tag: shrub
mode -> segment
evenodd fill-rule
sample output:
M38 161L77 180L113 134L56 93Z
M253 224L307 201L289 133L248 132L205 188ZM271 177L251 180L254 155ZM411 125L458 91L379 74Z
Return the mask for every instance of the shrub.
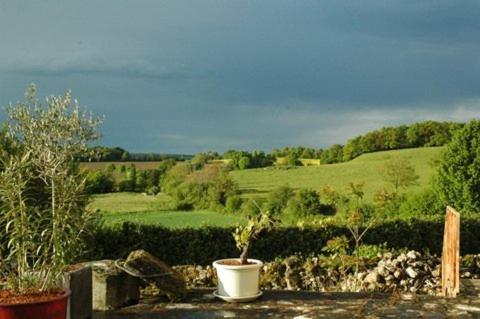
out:
M175 206L179 209L207 209L222 210L226 202L228 197L237 193L237 186L222 167L214 165L208 165L203 169L184 176L178 175L170 175L167 189L168 193L173 199Z
M285 160L285 164L290 166L294 166L301 165L300 161L299 161L297 156L294 154L293 153L289 153L286 157Z
M356 250L353 254L359 258L363 259L367 259L367 260L376 258L377 257L387 251L387 247L386 247L385 243L381 244L371 245L363 244L359 245Z
M447 145L441 159L436 180L436 189L439 191L441 198L445 203L454 207L461 212L465 212L476 213L480 212L480 121L474 120L465 125L454 137L451 143Z
M289 200L295 195L293 189L288 186L281 186L272 190L268 195L265 203L264 204L264 209L274 215L280 215L286 207Z
M260 211L260 205L256 201L252 199L248 199L247 201L244 201L241 207L241 210L242 214L247 215L257 215Z
M86 193L90 194L94 194L109 193L114 191L115 183L112 175L110 171L98 171L94 172L88 172L85 182L85 189Z
M337 210L342 207L346 204L348 203L348 197L335 190L335 189L329 186L325 186L327 187L322 188L320 192L321 197L323 201L326 205L329 205Z
M149 195L156 195L160 192L160 188L157 186L152 186L150 187L146 190L146 193Z
M427 188L418 192L408 195L406 199L402 202L399 208L400 215L405 217L410 216L414 216L418 217L432 215L443 215L445 212L445 207L439 197L438 193L431 188Z
M122 180L118 182L117 186L117 190L120 192L133 192L134 190L131 180Z
M207 183L198 183L186 182L179 185L171 194L173 201L175 207L180 210L200 209L204 208L208 208L210 204L209 193L208 194L209 186Z
M233 195L228 197L225 206L225 210L229 213L238 213L241 208L243 202L241 197L237 195Z
M243 157L241 157L238 162L238 168L241 170L248 169L251 165L251 161L249 157L245 156Z
M303 218L320 214L322 213L322 205L320 201L320 197L318 193L314 190L310 189L303 189L288 201L286 212L288 214L296 217Z

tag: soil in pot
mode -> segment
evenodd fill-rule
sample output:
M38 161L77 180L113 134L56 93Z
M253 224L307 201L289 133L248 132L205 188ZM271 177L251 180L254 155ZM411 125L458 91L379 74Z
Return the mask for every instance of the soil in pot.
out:
M23 319L27 318L44 319L66 319L68 299L71 291L64 289L56 289L45 293L17 294L13 293L10 291L0 291L0 318L5 319Z
M32 303L46 302L52 300L60 298L65 295L65 291L62 289L55 289L48 292L34 292L27 294L16 294L10 291L4 290L0 291L0 305L12 305Z
M236 266L249 265L253 265L257 263L249 261L246 262L248 263L242 264L240 260L232 259L227 260L220 261L217 263L221 265Z

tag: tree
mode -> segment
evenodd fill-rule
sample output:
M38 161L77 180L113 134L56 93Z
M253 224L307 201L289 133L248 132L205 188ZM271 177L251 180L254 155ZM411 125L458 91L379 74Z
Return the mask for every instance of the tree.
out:
M393 158L386 163L381 173L386 183L392 186L394 193L398 193L399 189L404 189L414 185L417 185L419 177L415 172L415 168L407 159L401 158Z
M286 165L292 166L296 166L301 162L297 159L299 158L293 153L289 153L286 157Z
M446 148L442 155L435 180L435 187L444 203L452 206L461 211L475 213L480 212L480 121L476 120L470 122L461 130L455 135L452 141Z

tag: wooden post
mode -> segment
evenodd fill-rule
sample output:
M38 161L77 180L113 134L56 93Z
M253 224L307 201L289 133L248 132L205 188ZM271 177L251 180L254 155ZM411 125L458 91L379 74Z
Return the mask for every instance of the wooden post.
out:
M443 247L442 254L442 295L448 297L456 297L460 289L460 273L459 269L460 247L460 215L456 210L451 207L447 207L446 212Z

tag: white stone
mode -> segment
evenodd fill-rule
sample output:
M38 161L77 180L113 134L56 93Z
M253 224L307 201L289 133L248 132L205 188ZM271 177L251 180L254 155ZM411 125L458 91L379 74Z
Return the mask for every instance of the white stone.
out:
M467 305L462 304L459 304L455 305L456 308L463 311L478 312L480 312L480 307L478 307Z
M413 269L412 267L408 267L406 270L407 275L411 278L416 278L418 276L418 272Z

